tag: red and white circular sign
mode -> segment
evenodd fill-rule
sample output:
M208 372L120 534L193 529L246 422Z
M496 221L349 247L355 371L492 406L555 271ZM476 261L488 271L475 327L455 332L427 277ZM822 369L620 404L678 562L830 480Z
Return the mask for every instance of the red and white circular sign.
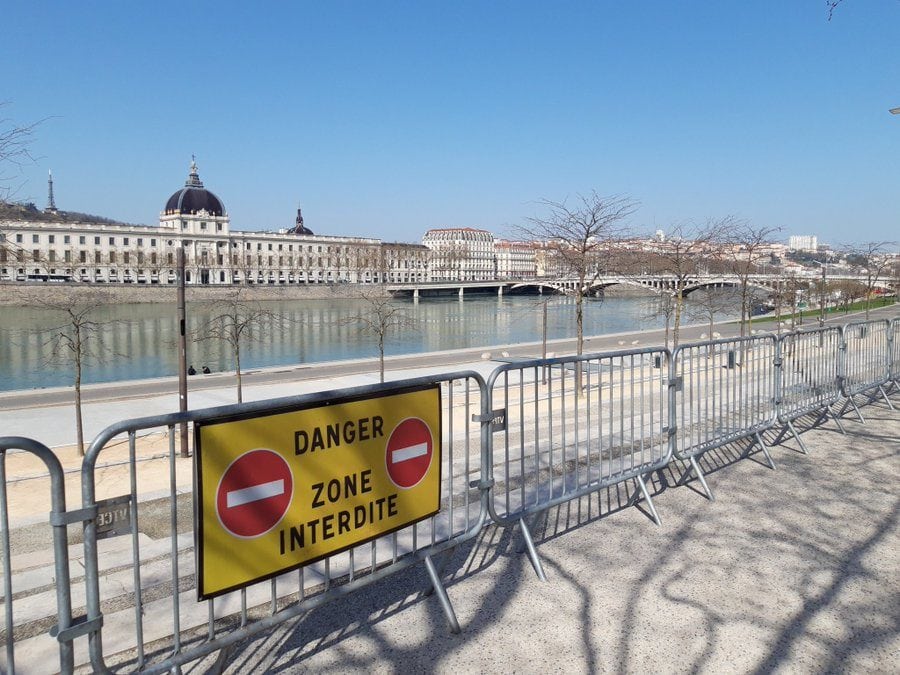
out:
M418 418L407 418L399 423L391 433L386 444L385 457L387 472L393 483L399 487L406 489L414 487L424 478L430 466L433 455L433 444L431 431L427 423Z
M230 464L222 475L216 494L216 510L221 525L232 535L242 538L256 538L271 530L284 517L291 503L293 492L293 481L291 469L286 460L274 451L266 449L255 449L241 455Z

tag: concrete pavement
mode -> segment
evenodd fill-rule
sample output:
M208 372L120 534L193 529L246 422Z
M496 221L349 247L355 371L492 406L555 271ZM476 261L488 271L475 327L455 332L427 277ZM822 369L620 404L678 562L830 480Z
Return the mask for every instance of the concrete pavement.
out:
M738 459L738 447L707 453L702 462L718 500L711 504L692 486L672 487L680 469L667 470L654 481L662 526L657 528L638 508L620 508L615 488L550 511L537 526L537 544L549 581L540 583L519 548L518 532L488 528L476 542L450 556L446 570L449 594L464 631L450 635L436 599L422 596L429 582L422 566L316 610L238 648L228 658L227 673L310 672L503 672L548 673L895 672L900 654L900 512L900 414L879 403L866 407L868 425L846 418L847 437L830 424L804 434L811 454L800 455L793 440L772 450L779 468L774 472L752 459ZM212 658L184 671L203 672Z

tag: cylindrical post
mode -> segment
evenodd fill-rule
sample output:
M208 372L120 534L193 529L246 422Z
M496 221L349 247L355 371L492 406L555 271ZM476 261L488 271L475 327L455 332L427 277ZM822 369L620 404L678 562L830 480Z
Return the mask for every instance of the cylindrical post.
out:
M542 304L542 359L546 360L547 356L547 309L548 301L544 300ZM546 384L547 370L546 364L542 369L542 384Z
M188 410L187 401L187 374L186 351L186 322L185 299L185 263L183 246L180 241L176 252L177 274L177 306L179 329L178 349L179 353L179 411L184 413ZM188 430L186 421L179 424L180 448L180 455L185 458L189 456L188 441Z

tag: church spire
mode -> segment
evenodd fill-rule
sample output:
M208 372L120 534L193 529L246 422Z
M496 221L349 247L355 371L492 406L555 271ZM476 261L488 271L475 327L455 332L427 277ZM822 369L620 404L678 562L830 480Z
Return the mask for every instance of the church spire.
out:
M52 170L48 170L48 201L47 206L45 209L45 213L49 213L56 214L58 211L55 203L53 187Z

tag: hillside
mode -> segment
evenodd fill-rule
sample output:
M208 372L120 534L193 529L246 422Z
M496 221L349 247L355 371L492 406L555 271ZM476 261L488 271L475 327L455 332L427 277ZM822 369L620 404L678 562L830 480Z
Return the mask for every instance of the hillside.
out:
M129 225L116 220L90 214L76 212L62 211L55 213L46 213L31 203L12 203L0 201L0 220L58 223L84 223Z

